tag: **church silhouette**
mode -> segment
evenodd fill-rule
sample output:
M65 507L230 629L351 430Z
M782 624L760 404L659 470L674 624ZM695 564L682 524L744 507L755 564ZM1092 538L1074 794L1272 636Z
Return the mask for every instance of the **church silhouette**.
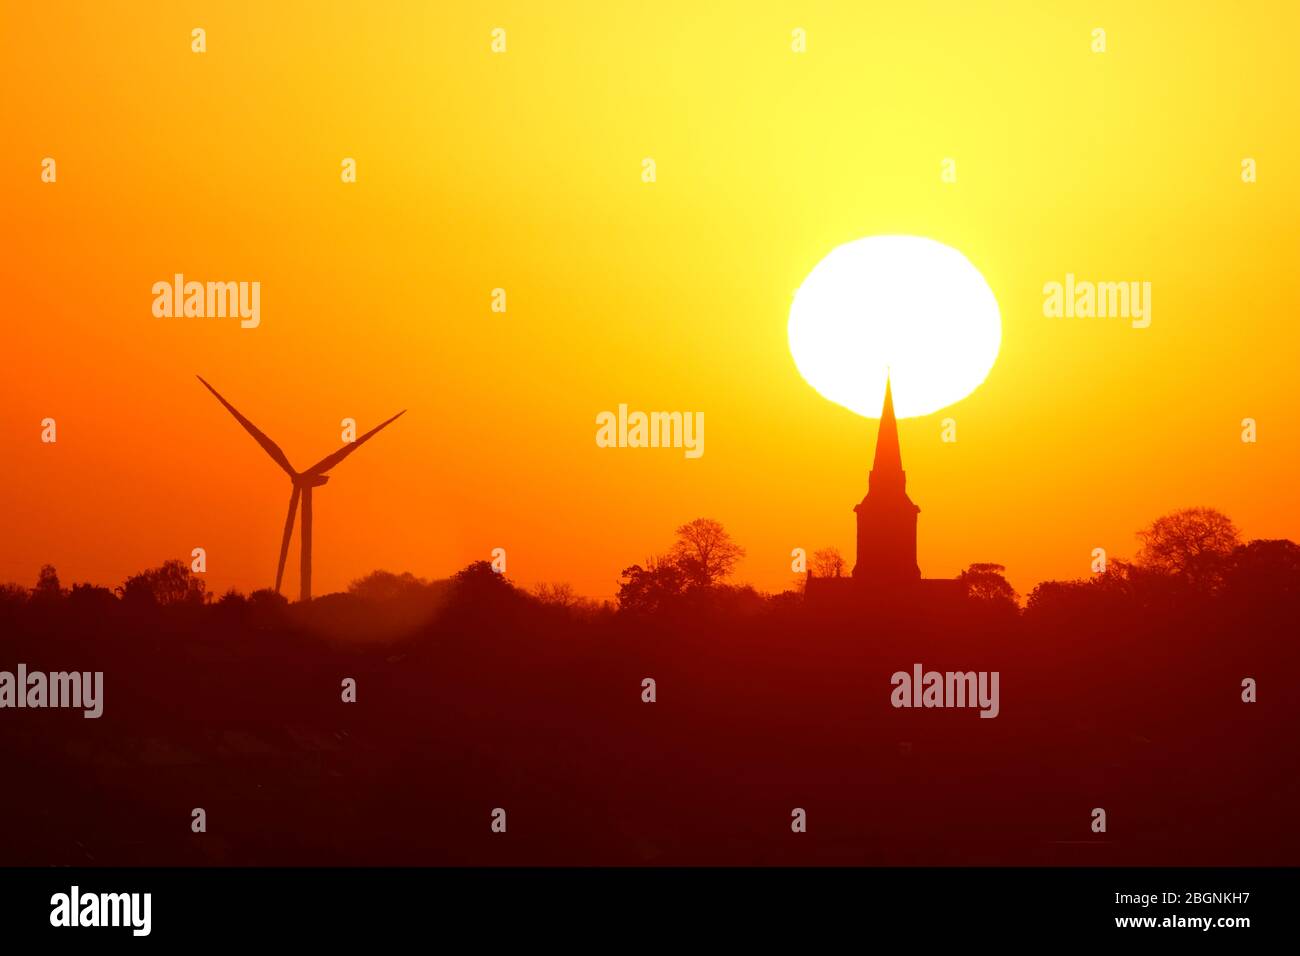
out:
M909 603L915 600L959 600L965 596L965 585L958 579L923 579L917 560L917 525L920 508L908 497L890 383L887 377L873 464L869 477L867 493L853 509L857 516L856 560L851 577L817 577L809 568L806 579L805 597L809 602L838 604L867 598L874 602L888 601Z

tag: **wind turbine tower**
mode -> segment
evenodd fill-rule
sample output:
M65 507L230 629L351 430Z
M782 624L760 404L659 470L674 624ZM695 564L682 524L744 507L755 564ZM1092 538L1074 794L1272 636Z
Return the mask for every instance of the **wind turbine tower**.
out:
M302 522L300 538L300 600L306 602L311 600L312 497L313 489L324 485L330 479L327 473L382 429L404 414L405 410L398 413L302 472L296 471L281 448L255 426L199 375L199 380L234 417L291 479L292 487L276 572L275 589L279 594L297 509L301 500Z

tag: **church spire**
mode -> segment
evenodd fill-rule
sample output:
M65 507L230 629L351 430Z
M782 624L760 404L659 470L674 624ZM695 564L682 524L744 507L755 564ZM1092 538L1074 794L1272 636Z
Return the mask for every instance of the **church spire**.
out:
M870 473L868 493L854 509L858 517L857 563L852 571L855 578L877 583L920 579L920 571L916 561L916 526L919 510L906 493L906 476L902 466L898 431L893 402L890 377L887 370L886 386L878 430L873 467Z
M886 387L877 438L874 461L871 476L874 485L878 481L893 483L895 477L901 477L903 473L897 426L893 404L890 379L887 371Z

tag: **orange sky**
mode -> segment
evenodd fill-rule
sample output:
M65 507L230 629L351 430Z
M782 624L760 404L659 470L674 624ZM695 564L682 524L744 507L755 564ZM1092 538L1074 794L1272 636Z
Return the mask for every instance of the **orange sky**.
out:
M853 549L853 506L865 492L875 424L827 402L798 376L785 341L791 292L833 246L878 232L926 235L960 249L985 275L1003 311L1002 353L982 388L945 411L899 424L910 494L920 507L919 561L926 576L950 576L972 561L1001 561L1022 592L1042 578L1085 576L1093 547L1131 555L1134 530L1171 508L1209 504L1230 513L1248 537L1300 537L1294 482L1300 455L1297 415L1300 81L1292 47L1300 15L1290 3L1215 13L1184 4L1008 4L996 17L950 3L871 11L860 4L500 4L467 13L427 4L139 3L126 8L59 2L5 9L0 37L5 371L1 376L0 579L30 584L45 561L70 580L117 584L129 573L206 547L210 589L270 585L290 484L193 377L202 373L304 468L340 445L340 419L354 417L363 431L403 407L409 413L342 465L315 498L315 590L323 594L376 567L440 577L503 546L517 582L567 581L594 597L613 594L621 567L668 547L674 526L699 515L719 518L749 551L737 577L768 590L788 585L792 547ZM1044 318L1042 286L1065 277L1153 283L1153 324ZM151 286L179 271L194 279L260 281L262 322L153 318ZM706 453L597 448L595 415L619 407L705 412ZM942 418L958 420L958 442L940 442ZM357 159L358 182L340 182L342 158ZM57 420L58 443L39 441L44 417ZM1239 440L1246 416L1258 420L1258 443ZM207 53L191 52L191 28L207 30ZM1258 182L1241 182L1242 158L1257 160ZM507 313L489 310L495 287L507 289ZM807 30L807 53L791 52L792 29ZM957 183L940 181L943 158L956 159ZM1106 29L1107 52L1090 52L1093 28ZM42 158L56 159L57 182L41 182ZM641 182L643 158L655 158L658 182ZM489 49L496 26L506 28L506 53ZM296 544L285 591L296 593Z

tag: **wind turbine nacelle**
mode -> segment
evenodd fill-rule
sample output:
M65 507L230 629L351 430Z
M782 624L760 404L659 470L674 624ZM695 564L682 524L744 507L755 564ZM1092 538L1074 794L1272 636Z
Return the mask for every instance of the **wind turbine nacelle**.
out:
M301 572L301 601L311 601L311 553L312 501L311 489L325 485L329 479L327 473L372 437L404 414L405 410L399 412L319 461L302 473L294 468L281 448L229 403L199 375L199 380L254 439L272 459L291 479L293 487L283 533L274 589L279 593L296 514L301 503L302 523L301 543L302 547Z

